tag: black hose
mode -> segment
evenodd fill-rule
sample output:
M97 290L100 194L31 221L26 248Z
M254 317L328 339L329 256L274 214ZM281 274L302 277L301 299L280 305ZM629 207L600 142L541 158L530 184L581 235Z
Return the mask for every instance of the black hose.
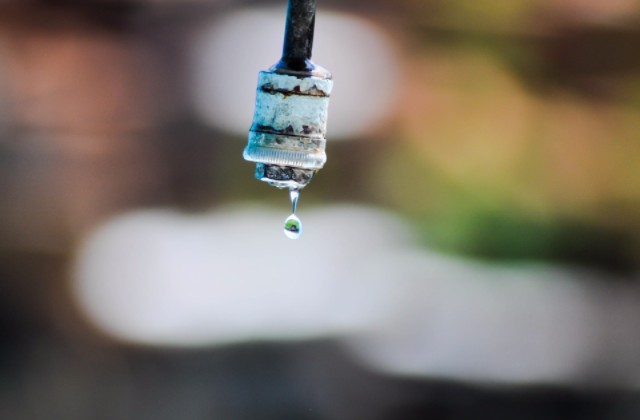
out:
M289 0L288 4L283 51L281 60L275 67L278 72L307 73L311 73L316 67L311 61L313 43L316 7L316 0Z

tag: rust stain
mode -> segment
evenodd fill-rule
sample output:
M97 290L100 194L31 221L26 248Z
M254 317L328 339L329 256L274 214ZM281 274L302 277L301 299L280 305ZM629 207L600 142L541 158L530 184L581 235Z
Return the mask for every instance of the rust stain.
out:
M303 96L330 97L327 92L320 90L315 84L307 90L301 90L299 85L295 86L292 90L283 89L274 87L272 83L266 83L260 87L260 90L265 93L273 95L279 93L287 97L292 95Z

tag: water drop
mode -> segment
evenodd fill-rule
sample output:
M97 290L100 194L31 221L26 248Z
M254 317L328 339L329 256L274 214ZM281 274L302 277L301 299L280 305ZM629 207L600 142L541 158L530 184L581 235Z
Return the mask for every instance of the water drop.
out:
M285 221L284 228L284 232L287 237L291 239L297 239L301 234L302 225L300 220L295 214L291 214Z
M297 205L299 197L299 190L292 188L289 193L292 206L292 212L290 216L285 220L284 228L284 232L287 237L291 239L297 239L301 235L302 225L301 221L295 214L297 209Z

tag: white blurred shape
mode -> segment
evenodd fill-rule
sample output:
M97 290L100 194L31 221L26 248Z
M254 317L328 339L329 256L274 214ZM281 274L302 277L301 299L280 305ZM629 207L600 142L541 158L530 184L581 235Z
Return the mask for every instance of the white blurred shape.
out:
M400 254L396 253L375 260L366 268L380 276L401 276L404 282L396 297L400 303L394 313L388 314L387 320L368 333L348 340L348 347L370 365L387 372L412 376L421 375L479 381L502 382L551 382L576 378L586 369L594 354L593 343L597 341L600 328L595 302L597 297L592 284L584 279L582 285L566 271L540 268L507 269L433 256L420 251ZM402 267L400 274L396 267Z
M92 236L79 256L76 271L75 293L80 304L93 322L109 333L124 340L170 345L214 344L260 338L301 338L335 334L361 328L369 323L386 299L381 289L367 289L362 279L349 275L352 263L372 255L382 254L409 241L404 227L387 215L367 209L344 207L304 213L304 222L308 228L302 238L294 243L282 235L282 214L263 209L236 209L199 217L164 211L139 212L116 219ZM353 292L364 290L363 299L353 301Z
M258 72L275 64L280 58L284 34L285 8L278 7L236 11L212 22L200 32L192 50L193 93L196 109L203 119L212 125L237 134L246 134L252 121ZM365 135L378 126L379 122L391 113L395 104L398 70L394 47L385 33L370 22L344 13L324 12L320 10L316 19L313 61L331 71L335 82L329 108L328 139L342 139Z
M181 346L217 345L255 340L300 340L323 337L339 337L356 358L374 369L398 375L440 377L495 383L582 383L586 377L617 385L637 382L639 372L635 362L640 343L634 327L640 317L639 288L629 282L611 288L611 279L591 273L543 266L504 268L440 256L415 246L408 226L388 214L362 207L336 206L301 212L306 226L304 235L295 243L281 235L283 212L253 207L227 209L197 216L168 211L142 211L122 216L108 223L87 240L76 261L74 291L78 304L95 325L120 340L156 345Z

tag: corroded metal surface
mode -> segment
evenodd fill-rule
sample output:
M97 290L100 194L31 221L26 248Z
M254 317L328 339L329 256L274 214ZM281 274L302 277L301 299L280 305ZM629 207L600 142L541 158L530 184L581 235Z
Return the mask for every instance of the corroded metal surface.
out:
M267 132L298 136L317 137L325 137L329 98L332 85L332 80L313 77L307 77L303 78L266 71L262 71L259 75L254 118L251 131L258 132Z
M311 180L316 171L314 170L309 170L287 166L270 165L259 163L256 166L255 178L268 183L279 188L299 188L308 184Z
M326 160L325 146L326 142L325 138L329 99L333 82L327 78L311 76L302 77L262 70L259 75L254 118L244 153L244 159L271 167L289 167L291 170L278 173L294 173L293 169L304 170L305 177L291 177L285 181L300 180L299 188L307 184L315 171L323 167ZM273 171L274 178L257 166L256 177L264 181L282 181ZM274 185L283 186L280 182L269 182Z

